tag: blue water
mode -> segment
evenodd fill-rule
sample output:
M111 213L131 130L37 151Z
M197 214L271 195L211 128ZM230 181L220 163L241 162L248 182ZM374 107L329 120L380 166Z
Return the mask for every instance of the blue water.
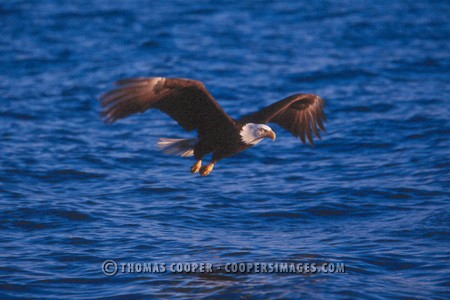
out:
M270 298L450 298L449 114L450 110L450 5L448 1L213 1L10 1L0 2L0 298L95 298L108 297L265 299ZM312 149L275 125L277 142L266 141L236 156L219 162L208 178L189 174L193 159L165 156L154 147L159 137L192 137L165 115L156 111L130 117L109 127L100 122L98 96L112 87L114 80L136 76L162 76L195 78L203 81L230 115L237 117L297 92L313 92L326 99L327 133ZM119 263L209 263L222 268L228 263L345 263L345 273L231 273L216 270L212 273L122 273L107 277L102 271L102 262L112 259Z

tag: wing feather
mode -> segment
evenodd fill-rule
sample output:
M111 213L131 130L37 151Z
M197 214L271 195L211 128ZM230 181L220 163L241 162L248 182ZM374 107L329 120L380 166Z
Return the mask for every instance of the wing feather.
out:
M155 108L167 114L180 124L185 130L190 131L197 129L201 133L211 132L215 130L227 130L233 127L234 121L221 107L201 82L196 80L173 78L131 78L117 81L116 88L104 94L100 97L102 109L101 115L106 123L111 123L136 113L141 113L149 109Z
M326 132L325 127L323 123L327 120L323 110L325 103L323 99L316 95L312 94L295 94L264 108L257 112L245 116L240 119L240 122L247 123L266 123L271 122L279 125L290 132L304 143L308 140L311 145L314 145L313 134L321 140L320 131Z

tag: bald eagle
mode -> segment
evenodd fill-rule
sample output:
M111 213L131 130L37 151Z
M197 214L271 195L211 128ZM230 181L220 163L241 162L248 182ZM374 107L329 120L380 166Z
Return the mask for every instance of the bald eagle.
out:
M323 109L325 104L323 99L313 94L295 94L266 107L258 111L244 116L239 119L234 119L226 113L202 83L196 80L176 78L159 78L134 78L121 80L116 83L116 88L104 94L100 98L103 110L101 115L105 123L112 123L119 119L154 108L166 113L187 131L197 130L197 138L191 139L171 139L161 138L157 144L167 154L186 156L194 156L197 161L191 168L192 173L199 173L203 176L209 175L216 163L220 160L238 153L259 143L265 138L270 138L274 141L276 137L275 132L265 124L271 122L279 125L290 132L304 143L308 140L313 145L313 132L320 140L320 130L325 131L323 123L326 119ZM202 160L208 153L212 153L212 161L207 166L202 166Z

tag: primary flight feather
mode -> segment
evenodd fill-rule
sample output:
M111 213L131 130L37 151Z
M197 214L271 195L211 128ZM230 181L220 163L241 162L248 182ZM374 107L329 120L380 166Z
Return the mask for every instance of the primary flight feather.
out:
M191 169L192 173L200 172L202 176L209 175L216 163L220 160L240 152L255 145L267 137L275 141L276 133L265 123L276 123L296 136L304 143L308 140L313 145L313 134L320 138L320 131L325 132L324 122L326 118L323 110L325 103L323 99L313 94L295 94L266 107L254 113L246 115L237 120L230 117L223 109L200 81L188 79L156 77L158 78L134 78L121 80L116 83L117 87L101 96L103 110L101 114L106 123L111 123L135 113L140 113L153 108L158 109L168 115L187 131L197 130L197 139L160 139L159 145L165 153L184 156L193 156L198 160ZM203 157L212 152L212 160L210 164L202 167Z

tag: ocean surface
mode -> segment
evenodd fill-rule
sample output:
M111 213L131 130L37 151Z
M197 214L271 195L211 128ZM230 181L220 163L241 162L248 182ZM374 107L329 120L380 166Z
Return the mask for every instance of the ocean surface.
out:
M4 1L0 3L0 298L80 299L113 298L271 299L394 298L450 298L450 142L450 1L140 1ZM113 87L115 80L137 76L187 77L201 80L231 116L239 117L295 93L315 93L326 99L327 134L313 147L304 144L276 125L277 141L264 141L255 147L218 163L209 177L190 174L194 159L162 155L155 145L160 137L185 138L196 134L184 132L171 118L155 110L105 126L99 118L99 95ZM296 272L254 270L264 264L295 266ZM191 268L209 263L214 271L178 272L176 268ZM240 266L254 266L253 272L239 271ZM318 271L305 270L316 264Z

